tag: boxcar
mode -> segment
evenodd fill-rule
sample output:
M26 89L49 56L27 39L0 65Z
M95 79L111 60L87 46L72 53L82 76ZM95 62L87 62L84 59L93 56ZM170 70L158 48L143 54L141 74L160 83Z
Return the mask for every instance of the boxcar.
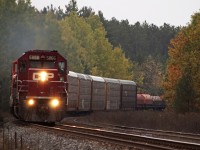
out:
M120 109L121 95L121 85L118 79L116 79L104 78L106 86L106 109L109 110L118 110Z
M94 76L89 75L90 79L91 77L92 83L92 93L91 91L92 95L91 100L92 110L105 110L106 108L106 90L105 81L102 77Z
M137 94L137 88L135 82L127 80L119 80L121 85L121 108L123 109L127 109L125 110L136 108Z
M77 73L70 71L68 75L69 86L68 91L68 96L67 111L90 111L91 109L91 83L92 81L90 77L86 75L78 73Z
M127 80L123 80L107 78L100 77L83 74L72 72L70 71L68 75L69 89L68 96L67 111L87 111L108 110L121 110L119 109L128 110L134 110L136 106L137 90L135 82Z

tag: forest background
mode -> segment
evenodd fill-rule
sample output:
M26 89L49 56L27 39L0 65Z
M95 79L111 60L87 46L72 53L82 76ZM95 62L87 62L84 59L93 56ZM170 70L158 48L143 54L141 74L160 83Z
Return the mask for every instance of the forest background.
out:
M40 11L32 6L30 0L0 0L0 86L0 91L1 109L8 110L10 77L11 73L11 63L26 51L34 49L53 50L58 50L68 61L69 70L81 73L89 74L106 77L113 78L132 80L136 82L138 86L138 92L164 96L169 107L182 112L194 110L198 111L200 107L199 105L200 81L198 65L199 61L198 59L200 48L199 40L200 36L200 17L199 12L193 15L191 23L186 27L176 27L165 23L159 27L153 24L136 22L135 24L129 24L128 20L122 20L120 21L113 17L111 20L106 20L100 10L97 14L89 7L78 8L75 0L71 0L66 6L65 10L51 6L46 7ZM189 95L181 94L187 92L189 91Z

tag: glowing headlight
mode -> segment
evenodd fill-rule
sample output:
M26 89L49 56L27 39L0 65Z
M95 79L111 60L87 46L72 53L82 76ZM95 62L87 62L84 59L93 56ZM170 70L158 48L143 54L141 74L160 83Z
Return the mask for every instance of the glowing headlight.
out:
M29 106L33 106L35 103L36 102L32 99L30 99L29 101L28 99L28 104Z
M44 82L48 80L48 74L44 71L40 73L40 79L43 83Z
M59 100L57 99L53 99L51 102L51 106L53 107L57 107L59 104Z

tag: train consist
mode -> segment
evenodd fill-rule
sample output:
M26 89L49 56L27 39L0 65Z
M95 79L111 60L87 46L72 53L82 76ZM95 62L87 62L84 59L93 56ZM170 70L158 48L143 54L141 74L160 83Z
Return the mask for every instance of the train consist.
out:
M68 89L68 106L67 110L70 111L85 111L106 110L134 110L136 106L137 92L137 90L136 83L132 81L126 80L121 80L108 78L104 78L96 76L87 75L73 72L70 71L68 75L69 88Z
M127 80L113 79L77 73L68 71L67 64L67 60L56 51L32 50L23 54L20 58L13 62L12 67L12 73L10 103L11 112L19 118L26 121L41 122L54 122L61 121L66 113L71 112L82 112L104 110L108 111L111 110L126 110L149 109L164 109L166 104L158 97L153 97L149 95L141 94L137 94L137 87L135 82Z
M67 60L63 57L56 51L31 50L25 53L18 59L12 63L12 76L11 85L10 106L11 112L16 116L21 119L26 121L43 122L53 122L60 121L63 117L65 113L65 105L67 101L67 78L66 73L68 72L67 67Z
M68 104L67 111L84 111L107 110L144 110L148 109L157 110L161 110L165 109L165 102L158 96L152 96L148 94L137 94L137 87L135 82L129 80L125 80L106 78L77 73L69 71L68 78Z

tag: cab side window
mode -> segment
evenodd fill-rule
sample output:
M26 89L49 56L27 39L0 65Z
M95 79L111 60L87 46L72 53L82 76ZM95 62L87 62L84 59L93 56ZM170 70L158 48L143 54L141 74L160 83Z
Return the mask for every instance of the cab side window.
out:
M64 73L65 69L65 62L59 62L58 65L59 71L60 73Z
M22 72L26 72L26 61L20 61L19 71Z

